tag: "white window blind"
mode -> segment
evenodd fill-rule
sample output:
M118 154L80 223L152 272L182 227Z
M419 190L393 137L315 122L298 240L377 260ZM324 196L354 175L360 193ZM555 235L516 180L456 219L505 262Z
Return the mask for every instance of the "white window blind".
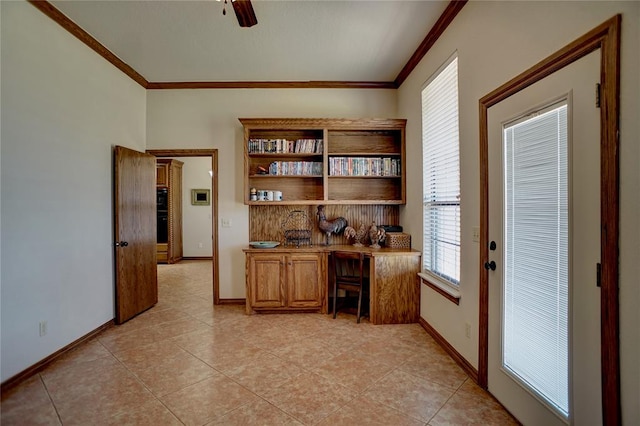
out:
M505 247L503 367L538 394L563 416L568 417L568 285L569 281L568 248L568 171L567 104L563 103L546 109L529 118L504 127L504 186Z
M458 62L456 56L427 85L422 92L423 181L423 228L424 232L423 247L424 270L455 285L459 284L460 258L460 186L458 108Z

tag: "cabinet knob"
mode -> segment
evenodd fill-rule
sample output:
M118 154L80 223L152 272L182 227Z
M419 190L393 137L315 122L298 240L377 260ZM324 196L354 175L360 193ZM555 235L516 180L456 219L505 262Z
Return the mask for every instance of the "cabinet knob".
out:
M122 241L118 242L115 242L115 246L118 247L126 247L128 246L128 242L126 241Z

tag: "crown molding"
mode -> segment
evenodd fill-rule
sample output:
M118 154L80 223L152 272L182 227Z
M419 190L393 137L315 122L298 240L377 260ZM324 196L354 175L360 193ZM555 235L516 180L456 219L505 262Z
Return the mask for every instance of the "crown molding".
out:
M136 82L146 89L148 82L144 77L137 72L130 66L124 62L103 45L99 42L60 11L47 1L41 0L27 0L34 6L65 29L74 36Z
M451 0L439 18L420 45L409 60L405 65L396 78L394 82L396 87L400 87L406 79L435 43L448 27L459 12L466 4L468 0Z
M298 89L326 89L330 88L339 89L398 89L394 82L368 82L346 81L220 81L218 82L149 82L146 89L275 89L291 88Z

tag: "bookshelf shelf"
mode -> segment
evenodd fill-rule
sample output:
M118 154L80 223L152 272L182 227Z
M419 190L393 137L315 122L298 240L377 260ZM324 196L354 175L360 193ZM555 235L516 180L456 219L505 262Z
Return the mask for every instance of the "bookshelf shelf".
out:
M324 154L312 153L250 153L249 155L250 157L269 158L275 159L282 158L322 158Z
M356 157L393 157L395 156L399 157L403 154L399 153L373 153L370 151L365 152L336 152L328 153L329 157L343 157L347 156Z
M252 179L254 178L259 179L266 179L275 178L279 179L284 178L293 178L297 179L304 178L308 178L312 179L323 178L323 175L281 175L259 174L254 174L256 175L252 175L248 176Z
M387 176L365 176L351 175L345 176L329 175L328 178L332 180L341 179L400 179L403 177L399 175Z

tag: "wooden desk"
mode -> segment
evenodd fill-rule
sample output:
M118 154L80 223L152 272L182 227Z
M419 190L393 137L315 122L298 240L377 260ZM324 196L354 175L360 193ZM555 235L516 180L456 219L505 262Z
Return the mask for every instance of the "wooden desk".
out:
M293 248L280 246L273 249L261 249L247 248L243 250L246 255L246 267L247 313L261 312L304 311L328 312L328 297L331 278L328 269L328 257L332 251L349 251L364 252L369 259L370 293L370 322L376 324L415 323L419 318L420 290L417 274L420 270L421 253L417 250L361 247L356 247L349 245L336 245ZM317 280L309 279L311 269L320 275ZM295 258L304 259L305 263L296 267ZM273 268L260 266L262 260L271 264Z

